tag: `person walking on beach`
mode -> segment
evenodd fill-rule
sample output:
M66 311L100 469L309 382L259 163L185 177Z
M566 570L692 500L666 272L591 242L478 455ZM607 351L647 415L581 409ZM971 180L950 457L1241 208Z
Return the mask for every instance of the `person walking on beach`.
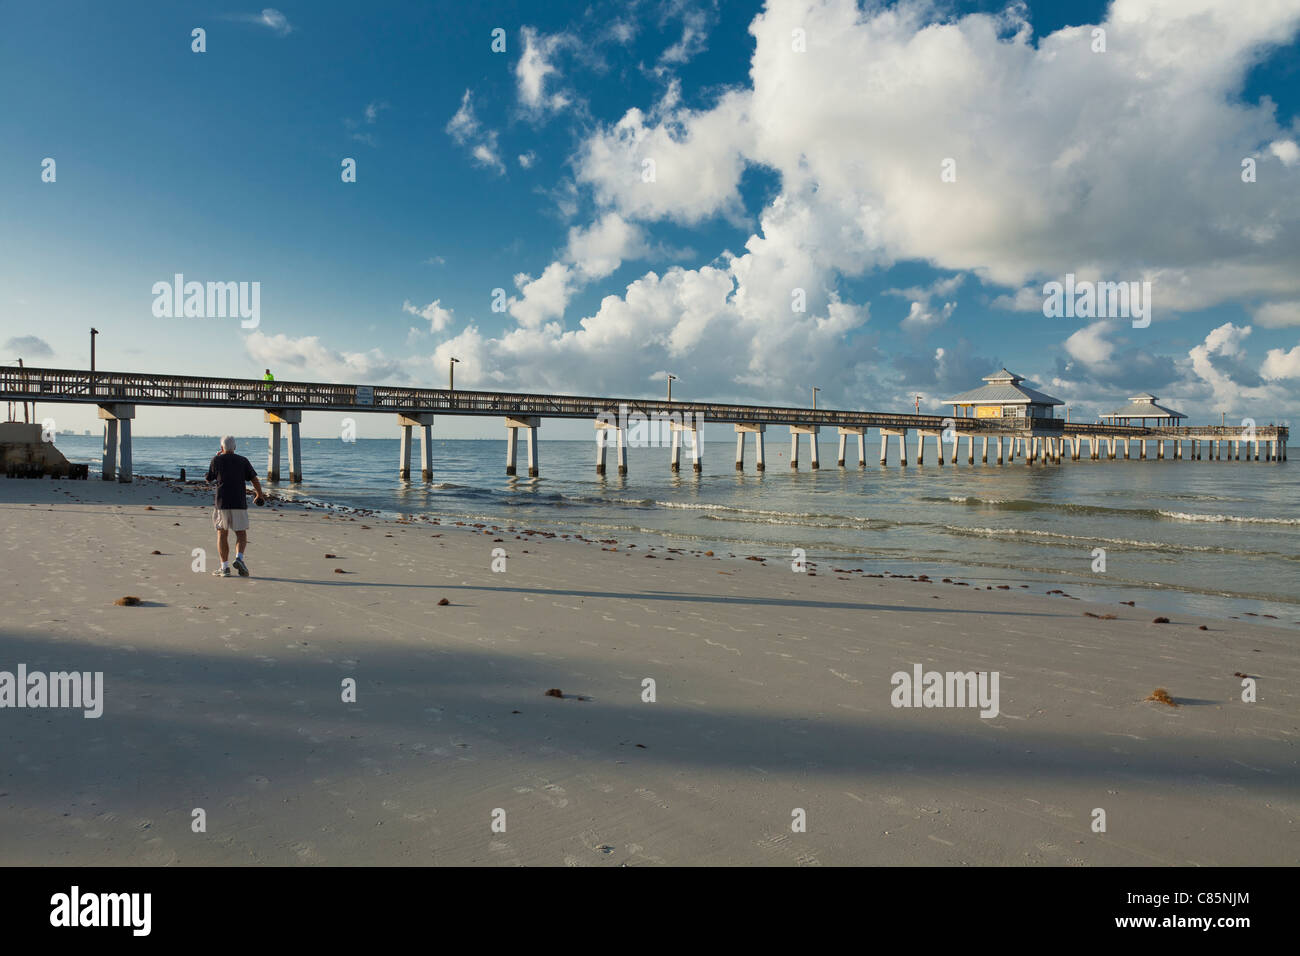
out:
M249 576L249 570L244 560L249 524L245 483L251 480L256 493L255 502L260 505L266 500L263 490L252 466L248 459L235 453L236 443L233 436L227 435L221 439L221 451L211 460L206 476L207 481L216 483L213 517L213 521L218 537L218 549L221 560L221 567L213 572L215 576L229 577L231 573L228 533L233 530L236 535L238 549L232 567L241 576Z

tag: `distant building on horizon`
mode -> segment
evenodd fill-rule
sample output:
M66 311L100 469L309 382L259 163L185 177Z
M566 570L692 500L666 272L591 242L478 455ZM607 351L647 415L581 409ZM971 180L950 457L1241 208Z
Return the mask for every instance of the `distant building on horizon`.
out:
M1110 423L1129 425L1136 419L1140 425L1145 426L1147 418L1162 421L1167 424L1180 419L1186 419L1186 415L1158 404L1157 396L1149 393L1142 393L1128 398L1129 404L1114 411L1101 415L1101 419Z
M1063 401L1023 385L1024 378L1004 369L983 379L988 384L945 400L945 404L953 405L955 417L996 418L1054 418L1054 407L1064 405Z

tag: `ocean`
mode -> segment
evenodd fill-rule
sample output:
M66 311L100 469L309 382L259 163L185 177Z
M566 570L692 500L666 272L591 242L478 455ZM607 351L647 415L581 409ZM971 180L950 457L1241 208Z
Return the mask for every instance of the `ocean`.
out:
M1055 466L936 464L899 468L893 446L890 465L881 468L874 433L868 443L866 468L856 465L856 439L848 441L849 467L837 468L835 440L820 443L821 471L808 471L807 444L801 445L800 471L789 469L788 444L769 433L766 474L754 473L752 439L746 448L746 472L734 471L734 442L704 442L704 473L696 477L684 450L680 475L670 473L668 448L629 448L629 476L618 477L613 448L607 452L607 477L596 476L594 441L543 441L539 447L541 478L505 476L505 440L448 440L434 442L434 482L397 480L397 439L303 439L303 484L274 486L278 495L389 513L431 516L641 543L715 550L719 556L761 554L772 560L792 560L792 550L802 548L823 574L835 568L959 578L974 585L1031 583L1097 602L1133 601L1148 609L1248 620L1287 627L1300 627L1300 519L1296 512L1300 465L1222 461L1084 460ZM135 473L202 478L217 438L134 438ZM59 435L58 446L70 460L98 465L102 437ZM266 438L239 439L239 449L265 474ZM520 437L520 472L526 472L525 445ZM1104 571L1100 569L1095 549L1104 549ZM411 462L419 475L418 441Z

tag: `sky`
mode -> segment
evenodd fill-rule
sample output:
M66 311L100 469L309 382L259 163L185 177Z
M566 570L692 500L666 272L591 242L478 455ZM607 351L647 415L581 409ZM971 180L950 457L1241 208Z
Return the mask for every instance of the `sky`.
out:
M267 366L282 380L445 387L454 356L457 387L636 397L661 396L672 373L674 398L790 405L849 408L930 411L1004 366L1069 405L1072 420L1091 420L1145 390L1198 421L1290 422L1300 407L1300 0L1117 0L1113 3L864 3L842 0L409 3L70 3L53 1L0 8L0 363L86 368L93 324L99 369L259 378ZM155 283L185 281L259 283L257 326L231 316L159 316ZM1045 315L1046 283L1136 282L1150 317ZM136 434L261 432L259 414L141 408ZM441 437L501 437L501 422L439 417ZM93 407L61 406L59 429L98 428ZM338 415L307 415L306 435L336 436ZM395 421L363 415L361 437L393 437ZM548 437L590 437L582 423L546 423Z

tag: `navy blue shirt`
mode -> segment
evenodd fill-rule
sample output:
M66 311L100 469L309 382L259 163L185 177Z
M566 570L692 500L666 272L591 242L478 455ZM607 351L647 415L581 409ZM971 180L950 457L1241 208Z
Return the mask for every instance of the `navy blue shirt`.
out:
M224 452L213 457L206 475L206 481L216 481L215 498L215 508L222 510L247 510L247 502L245 484L256 477L252 464L244 457L233 452Z

